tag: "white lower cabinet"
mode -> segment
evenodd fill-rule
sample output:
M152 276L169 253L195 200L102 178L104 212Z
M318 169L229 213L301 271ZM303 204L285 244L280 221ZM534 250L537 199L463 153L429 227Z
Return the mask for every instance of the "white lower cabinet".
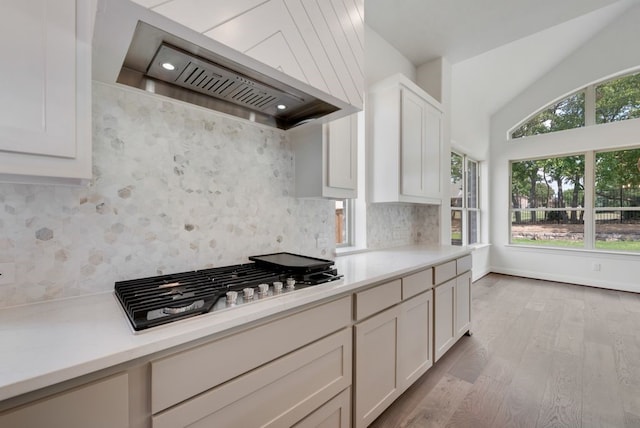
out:
M471 272L469 271L456 278L456 320L455 324L456 328L456 337L459 338L470 330L471 322Z
M431 284L425 282L423 292L398 304L400 293L404 285L404 277L402 281L393 281L356 294L356 317L360 314L370 315L372 308L382 309L386 305L391 307L358 323L354 327L355 356L354 361L354 427L365 427L375 420L396 398L432 366L432 341L433 313ZM415 289L412 281L411 290Z
M336 300L299 311L210 342L175 353L151 362L151 400L152 424L153 428L200 427L269 427L292 426L318 410L341 392L350 387L352 380L351 296Z
M153 428L199 427L274 427L291 426L315 411L334 396L348 387L351 382L351 353L352 339L350 329L346 328L339 332L278 359L158 414L153 416Z
M367 426L385 410L400 395L400 377L398 371L397 348L399 329L400 310L397 305L383 312L355 325L355 360L354 365L355 369L354 386L355 397L354 402L354 424L355 428Z
M406 389L412 384L433 365L432 350L433 306L432 290L406 301L400 307L400 325L398 341L398 353L399 373L402 385L402 390Z
M347 388L304 419L293 426L296 428L346 428L350 427L351 419L351 389Z
M471 256L466 256L455 261L436 266L434 270L434 280L436 284L434 294L434 324L435 328L434 339L434 362L439 360L463 335L470 332L471 326L471 303L472 299L471 280Z
M456 338L456 333L454 325L454 313L456 281L457 280L453 279L435 288L435 354L434 358L436 362L455 342Z
M129 427L129 395L128 376L125 372L114 376L69 390L19 407L0 414L0 426L4 428L21 428L36 427L59 428L124 428Z

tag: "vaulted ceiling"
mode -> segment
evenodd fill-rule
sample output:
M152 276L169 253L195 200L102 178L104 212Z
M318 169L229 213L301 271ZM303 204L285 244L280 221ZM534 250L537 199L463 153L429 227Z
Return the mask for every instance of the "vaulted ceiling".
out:
M365 22L375 31L417 66L439 57L445 57L452 65L452 106L453 140L471 142L475 137L487 138L489 118L510 100L550 70L564 58L634 5L640 4L640 0L449 0L365 0Z

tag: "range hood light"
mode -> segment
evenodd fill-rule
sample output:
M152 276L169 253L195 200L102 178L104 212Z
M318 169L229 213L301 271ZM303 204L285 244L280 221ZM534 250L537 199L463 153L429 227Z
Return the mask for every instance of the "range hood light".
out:
M170 71L171 71L175 70L175 66L172 63L168 62L164 62L166 63L162 63L162 67L167 70Z
M352 108L343 102L294 80L289 83L270 76L270 70L261 71L254 69L251 58L229 51L229 57L224 55L225 49L223 45L217 46L212 39L212 50L208 49L210 45L204 40L209 38L183 34L188 38L182 38L153 25L137 19L129 42L129 46L115 82L210 109L258 123L286 130L325 116L342 111L346 114ZM102 16L97 25L98 41L105 37L110 42L108 24L110 19L122 18L116 9L107 8L113 16ZM130 0L100 0L101 2L125 5L133 4ZM104 49L116 49L103 40L95 45ZM306 89L319 93L312 96ZM160 17L148 16L157 20L161 21ZM188 39L193 36L198 42ZM110 74L106 81L111 82Z

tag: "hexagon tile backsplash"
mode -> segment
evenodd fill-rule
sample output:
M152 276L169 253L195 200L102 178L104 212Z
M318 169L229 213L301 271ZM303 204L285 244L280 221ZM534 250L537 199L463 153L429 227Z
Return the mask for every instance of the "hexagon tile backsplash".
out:
M333 259L335 247L334 201L298 199L294 197L294 164L292 143L284 132L129 89L93 83L93 180L86 188L49 185L24 185L0 183L0 263L15 263L15 283L0 286L0 307L101 292L111 291L115 281L246 262L249 255L286 251ZM370 248L377 248L438 241L438 208L396 204L369 205L367 226ZM326 248L316 248L317 241L327 242Z
M294 164L291 143L285 133L182 104L126 89L93 83L93 179L88 187L0 184L0 262L14 262L16 269L14 285L0 285L0 307L112 290L114 281L180 271L246 262L248 256L279 251L289 251L327 258L333 257L334 243L333 201L295 199L293 195ZM326 236L327 248L316 248L317 236Z

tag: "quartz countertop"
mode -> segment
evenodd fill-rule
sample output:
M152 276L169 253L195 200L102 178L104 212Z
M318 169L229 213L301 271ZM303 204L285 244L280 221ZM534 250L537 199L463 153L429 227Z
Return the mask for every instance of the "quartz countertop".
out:
M123 363L199 339L220 334L230 329L293 309L354 291L362 287L399 276L468 254L469 250L461 247L441 246L408 246L336 257L335 266L344 279L307 288L288 294L227 310L202 315L135 333L112 292L8 308L0 310L0 401L77 377Z

